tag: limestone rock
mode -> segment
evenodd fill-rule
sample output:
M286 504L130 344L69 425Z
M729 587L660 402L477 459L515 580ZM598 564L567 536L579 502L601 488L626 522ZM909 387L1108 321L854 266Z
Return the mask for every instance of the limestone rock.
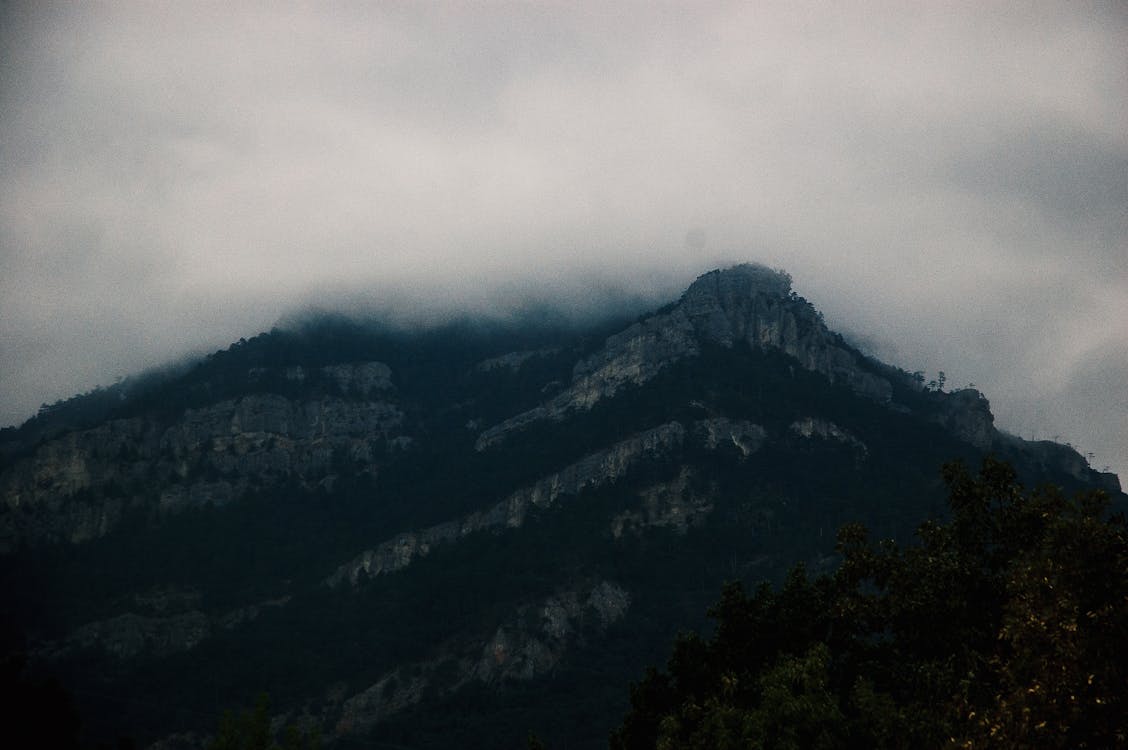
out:
M92 428L66 433L37 447L30 455L5 468L0 479L0 553L20 543L57 539L78 542L100 537L115 527L126 507L154 502L158 511L166 512L209 503L224 505L247 491L272 485L291 477L314 486L331 472L336 456L367 466L385 443L394 441L404 418L398 406L388 401L352 401L330 396L298 402L274 394L253 394L186 411L169 425L140 417L107 422ZM356 391L386 390L391 372L381 363L365 363L333 370Z
M531 680L550 672L561 659L568 648L587 631L600 632L623 617L630 605L630 594L609 581L602 581L587 592L572 590L549 597L533 607L520 608L516 617L498 627L493 636L484 646L473 675L480 682L493 683ZM532 627L526 625L531 619Z
M618 539L629 533L638 534L649 528L661 527L670 528L680 534L686 533L690 528L701 524L715 508L710 498L694 495L690 490L690 474L684 470L675 480L649 487L639 492L639 502L637 508L621 512L611 519L610 528L613 538Z
M789 431L796 436L809 439L814 438L837 441L853 448L857 453L859 458L865 458L868 454L868 449L864 442L847 430L841 428L833 422L813 417L807 417L790 423Z
M540 349L517 351L486 359L476 364L474 369L480 372L490 372L498 370L518 370L527 361L540 357L549 356L558 352L557 348L544 348Z
M767 439L767 433L762 426L745 420L731 420L727 418L715 418L696 422L694 426L696 434L708 450L716 450L722 446L731 445L746 457L759 450Z
M626 615L631 603L630 593L610 581L601 581L590 587L560 591L539 602L518 607L515 613L503 622L479 646L451 643L441 644L431 658L401 667L383 675L371 686L344 701L333 731L337 737L354 736L368 731L378 723L421 701L425 694L447 695L473 682L488 684L526 682L550 673L570 651L583 645L586 637L599 634Z
M976 389L967 388L942 395L940 411L933 417L935 421L960 438L980 449L989 449L997 436L993 423L994 419L987 398Z
M649 317L608 338L600 351L575 365L571 386L541 405L484 430L477 439L477 450L485 450L500 443L507 435L543 419L560 419L572 411L590 409L596 402L613 396L625 386L645 383L670 364L700 354L702 344L706 342L730 348L741 341L756 349L778 349L795 358L803 367L826 376L831 382L842 382L863 396L884 403L891 400L892 386L888 380L865 369L861 358L843 345L835 334L827 329L814 307L791 292L789 275L757 265L746 264L704 274L693 283L672 310Z
M99 648L121 660L140 656L161 657L193 648L211 633L211 624L207 616L198 610L169 617L146 617L129 613L107 620L91 623L75 631L67 640L66 648Z
M193 649L218 630L229 630L257 618L264 608L285 606L291 597L285 596L252 604L216 615L210 615L197 609L183 609L188 606L199 605L200 592L168 590L147 591L132 598L138 608L160 614L141 614L129 612L83 625L59 642L45 645L41 650L48 659L57 659L79 649L95 649L103 651L119 659L131 659L139 657L163 657Z
M320 371L334 381L342 392L355 394L367 399L374 391L390 390L394 387L391 379L392 371L386 364L379 362L366 362L362 363L341 364L322 367Z
M483 511L477 511L457 520L440 524L415 532L402 533L361 554L339 568L325 580L328 585L335 586L346 583L355 584L362 573L369 576L401 570L418 557L427 555L435 545L459 539L475 532L495 529L521 527L531 507L549 508L563 496L575 496L585 490L611 482L623 476L643 458L659 455L680 445L685 438L685 429L679 422L672 422L638 434L605 449L591 454L527 487L520 489L501 502Z

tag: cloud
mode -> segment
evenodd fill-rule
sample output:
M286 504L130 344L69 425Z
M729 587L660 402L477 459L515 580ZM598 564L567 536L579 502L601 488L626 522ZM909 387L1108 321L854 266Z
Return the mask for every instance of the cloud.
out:
M1128 15L1120 3L1041 3L1028 6L722 3L649 6L630 4L173 4L55 5L15 3L3 6L0 80L0 422L21 419L36 406L191 351L218 348L306 305L367 298L400 299L416 313L514 303L532 288L582 304L593 280L653 297L684 286L698 273L723 262L750 259L784 267L832 323L870 338L898 364L978 383L992 399L1001 425L1026 425L1042 396L1064 405L1055 415L1098 414L1078 442L1104 443L1126 414L1092 407L1101 397L1085 378L1087 364L1125 345L1123 300L1128 298ZM1116 447L1102 459L1128 474L1128 452Z

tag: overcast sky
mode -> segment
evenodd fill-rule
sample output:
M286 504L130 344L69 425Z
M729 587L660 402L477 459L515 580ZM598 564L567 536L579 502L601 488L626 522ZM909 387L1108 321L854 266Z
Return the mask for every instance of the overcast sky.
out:
M1026 437L1061 437L1128 478L1128 5L1121 3L612 3L601 1L550 3L4 3L0 19L0 425L21 421L48 403L191 352L215 350L304 306L376 301L418 314L506 305L531 290L556 295L581 309L595 283L658 296L675 293L709 268L745 259L785 268L830 323L906 370L946 371L950 386L973 382L988 395L999 426Z

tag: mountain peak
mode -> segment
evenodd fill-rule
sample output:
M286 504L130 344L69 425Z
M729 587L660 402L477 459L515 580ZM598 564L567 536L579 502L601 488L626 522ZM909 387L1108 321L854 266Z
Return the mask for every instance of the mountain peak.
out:
M889 403L893 392L889 380L862 367L859 355L844 345L825 325L819 312L805 300L791 292L791 275L759 264L746 263L705 273L692 283L676 304L658 311L606 339L601 349L575 365L571 386L539 405L482 431L477 444L479 451L498 444L509 434L541 420L560 420L579 410L588 410L597 402L610 398L626 387L643 385L672 363L701 355L702 346L717 345L730 350L741 344L758 351L777 350L794 357L803 368L823 375L831 382L843 382L858 394L880 403Z
M107 727L152 727L145 743L177 728L205 731L180 715L210 717L220 699L232 703L258 679L241 665L265 665L288 702L280 708L342 743L412 737L413 747L449 747L449 722L435 729L434 741L414 742L425 716L480 716L484 746L515 745L520 738L496 738L497 727L538 725L541 715L505 703L531 684L548 708L568 704L604 723L596 739L566 744L593 748L625 708L602 705L601 683L629 678L681 622L698 616L723 578L772 579L799 560L825 571L832 562L834 527L861 520L888 538L901 538L940 506L935 470L944 461L1000 453L1025 477L1120 491L1115 475L1098 476L1071 447L1013 439L995 429L988 400L972 388L950 393L862 354L829 329L784 271L744 264L704 273L675 301L632 322L540 332L459 322L434 330L389 331L340 318L254 337L183 371L140 384L129 398L124 384L48 414L38 429L0 436L0 583L44 670L57 667L72 678L84 710ZM125 697L110 712L98 697L110 691ZM576 703L581 692L597 696L600 705ZM190 657L209 669L182 670Z
M761 294L786 298L790 294L792 280L790 274L781 269L777 270L757 263L742 263L723 269L715 269L699 276L687 290L683 298L706 294L713 295L719 298L737 296L746 297Z

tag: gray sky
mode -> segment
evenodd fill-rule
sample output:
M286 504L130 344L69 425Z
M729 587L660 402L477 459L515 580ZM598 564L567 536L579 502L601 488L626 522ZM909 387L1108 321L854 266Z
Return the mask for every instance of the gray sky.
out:
M534 288L584 307L592 280L648 295L674 294L705 269L744 259L786 268L832 326L861 338L879 355L905 369L946 370L951 386L973 382L989 395L999 426L1026 437L1061 437L1128 478L1128 8L1124 3L608 3L553 3L6 3L0 15L0 423L17 422L47 403L190 352L212 350L265 329L298 306L393 301L414 315L503 305Z

